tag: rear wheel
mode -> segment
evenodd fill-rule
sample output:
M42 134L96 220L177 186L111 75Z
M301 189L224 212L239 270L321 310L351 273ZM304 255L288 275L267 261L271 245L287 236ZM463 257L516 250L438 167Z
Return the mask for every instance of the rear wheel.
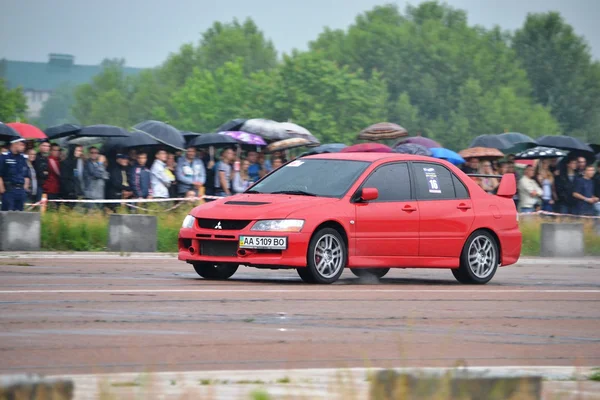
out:
M224 280L229 278L238 270L238 265L234 264L224 264L202 263L194 263L193 266L196 272L202 277L206 279L213 280Z
M495 238L487 231L480 230L472 233L467 240L463 249L460 260L460 265L458 269L452 269L453 276L461 283L468 284L485 284L491 280L496 273L499 263L499 249Z
M322 284L330 284L336 281L343 272L347 259L347 249L343 239L339 233L334 229L330 228L323 228L313 235L309 245L307 257L307 268L297 268L298 273L305 282L312 282Z
M351 268L351 271L355 276L360 277L374 277L381 278L383 277L389 272L390 268Z

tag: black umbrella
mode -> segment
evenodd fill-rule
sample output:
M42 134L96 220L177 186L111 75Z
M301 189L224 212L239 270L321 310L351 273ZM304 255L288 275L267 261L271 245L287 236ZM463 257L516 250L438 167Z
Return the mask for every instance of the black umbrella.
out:
M331 143L327 144L324 144L320 146L313 148L310 150L306 152L301 154L301 156L313 155L314 154L335 153L340 152L343 148L347 147L347 145L343 143Z
M229 136L216 133L207 133L196 137L191 140L188 145L194 147L200 148L213 147L233 147L241 143L233 138Z
M53 126L43 131L47 135L48 139L53 140L74 135L80 131L82 127L76 124L60 124L62 125Z
M242 131L258 135L269 141L277 141L287 139L293 137L293 136L289 134L285 128L285 126L276 121L265 119L250 119L243 124L240 129Z
M432 157L433 154L430 149L422 145L411 143L404 144L399 144L394 148L394 152L398 153L428 156Z
M182 131L182 136L183 136L186 143L186 147L189 145L190 141L199 136L203 134L199 133L186 131Z
M574 137L566 136L562 135L560 136L543 136L537 139L537 141L540 146L551 147L565 150L574 151L580 151L594 153L593 149L589 146L580 140Z
M600 154L600 144L589 144L590 148L592 148L593 152L596 154Z
M534 148L529 149L516 154L514 159L533 159L556 158L564 157L568 154L566 151L558 149L539 146Z
M487 134L478 136L473 140L469 146L469 148L480 147L497 149L502 151L510 149L513 145L510 142L503 138L498 135Z
M109 138L104 142L103 151L106 154L111 154L126 151L132 148L141 148L160 147L164 146L163 144L145 133L134 131L135 132L130 132L128 137L117 137Z
M136 124L133 128L133 130L144 132L153 138L162 143L177 150L185 150L185 139L179 130L170 125L160 121L150 120Z
M1 122L0 123L0 141L10 141L15 139L22 138L21 137L17 131L16 131L11 127Z
M502 149L506 153L510 154L518 152L521 152L530 148L534 148L538 146L538 144L535 140L528 136L524 134L517 132L507 132L495 136L497 136L513 145L509 149Z
M215 130L217 131L215 132L230 131L239 131L241 127L247 120L248 119L237 118L239 119L234 119L227 122L223 124Z

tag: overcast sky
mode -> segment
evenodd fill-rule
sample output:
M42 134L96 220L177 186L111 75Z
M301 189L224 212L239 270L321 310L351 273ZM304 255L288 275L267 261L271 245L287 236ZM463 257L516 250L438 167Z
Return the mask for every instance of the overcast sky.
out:
M171 51L175 53L182 43L198 41L200 34L215 21L230 21L235 17L241 20L251 16L259 27L274 43L279 52L288 52L295 48L305 50L309 41L315 39L326 25L334 29L345 28L353 22L356 15L378 5L391 2L384 0L2 0L0 19L0 58L28 61L46 61L49 52L74 54L77 64L97 64L104 58L125 58L128 66L149 67L159 65ZM469 23L489 27L500 25L503 29L514 30L522 25L528 12L559 11L576 32L586 38L596 59L600 59L600 0L445 0L448 4L468 11ZM407 3L418 4L420 0L402 1L394 1L403 11Z

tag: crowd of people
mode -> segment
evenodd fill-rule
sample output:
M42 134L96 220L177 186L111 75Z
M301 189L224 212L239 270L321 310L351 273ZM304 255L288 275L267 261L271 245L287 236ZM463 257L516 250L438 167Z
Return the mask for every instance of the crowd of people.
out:
M518 191L514 198L517 208L519 212L528 213L541 210L542 211L564 214L590 216L600 216L600 162L596 168L584 157L570 157L560 160L556 158L535 160L534 165L528 165L521 171L515 167L515 160L509 156L506 161L491 161L472 158L462 167L463 171L470 174L501 175L508 173L516 173L518 181ZM500 179L493 177L478 177L474 178L483 190L489 193L495 193L500 183Z
M40 143L37 150L33 148L26 149L22 140L15 140L2 154L0 161L0 194L2 198L2 211L23 210L25 202L38 203L44 195L55 204L60 204L59 200L87 200L87 208L117 208L119 203L94 203L93 200L194 198L200 195L200 189L204 187L204 195L227 196L242 192L258 179L285 162L280 151L267 156L263 153L254 151L245 152L244 156L230 148L223 149L216 161L205 151L190 147L186 151L173 154L161 149L151 153L131 149L128 153L103 154L98 147L91 146L85 151L82 145L71 145L65 149L45 141ZM70 207L74 206L75 202L63 202ZM21 153L27 157L18 157Z

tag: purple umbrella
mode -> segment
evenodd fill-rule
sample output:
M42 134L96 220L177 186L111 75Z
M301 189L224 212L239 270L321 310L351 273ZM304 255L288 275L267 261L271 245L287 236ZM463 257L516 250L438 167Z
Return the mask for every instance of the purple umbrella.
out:
M403 139L396 143L394 147L395 147L402 144L415 144L423 146L427 148L441 148L442 146L437 142L433 140L426 137L420 136L414 136L416 137L411 137Z
M239 131L223 131L218 134L229 136L243 143L256 146L266 146L267 144L263 138L257 135L245 132Z

